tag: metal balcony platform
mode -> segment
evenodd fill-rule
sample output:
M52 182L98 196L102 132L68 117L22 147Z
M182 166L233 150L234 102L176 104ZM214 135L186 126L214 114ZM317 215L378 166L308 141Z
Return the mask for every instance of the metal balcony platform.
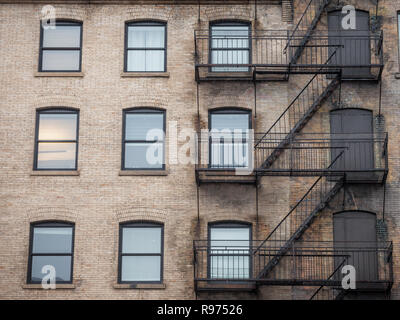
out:
M373 81L380 80L384 65L383 54L383 32L369 32L369 35L357 36L348 36L344 35L336 36L329 34L327 30L309 32L309 30L297 30L290 36L291 30L254 30L249 32L248 36L238 35L215 36L210 34L211 30L196 30L195 35L195 78L197 82L214 81L288 81L290 74L337 74L340 70L342 74L342 80ZM244 48L237 45L238 41L248 44L248 55L242 55ZM366 50L357 50L361 43Z
M340 288L342 279L341 266L353 263L360 274L356 281L356 291L371 292L384 292L390 289L393 281L392 242L359 242L355 243L345 242L311 241L299 241L283 254L274 270L264 277L257 276L269 261L279 253L279 246L283 244L279 242L254 240L245 241L241 240L195 240L193 245L195 274L195 285L196 291L253 291L260 285L281 286L302 286ZM365 264L365 260L372 263Z

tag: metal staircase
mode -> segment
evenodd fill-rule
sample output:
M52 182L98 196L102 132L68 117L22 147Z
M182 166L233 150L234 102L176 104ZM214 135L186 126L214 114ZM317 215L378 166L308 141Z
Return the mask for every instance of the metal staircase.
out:
M265 254L265 248L271 248L272 254L267 255L268 257L261 266L257 278L260 279L265 278L310 226L316 217L327 205L341 189L344 183L345 177L341 176L335 178L320 176L303 196L260 245ZM331 95L341 82L341 71L328 77L322 67L307 83L266 133L260 139L255 146L263 140L277 141L259 168L264 169L269 168L295 136L300 132L319 109L324 101ZM301 55L315 28L330 0L310 0L304 12L289 39L285 50L295 48L295 53L291 57L291 64L295 64ZM343 150L332 162L328 169L342 156ZM330 55L324 65L328 65L331 59L335 55L336 51ZM257 255L258 249L253 254ZM301 30L307 29L305 33Z
M258 274L257 278L261 279L267 276L270 271L278 264L281 259L291 248L295 242L300 238L313 222L316 217L327 205L339 191L342 187L344 183L344 177L338 177L334 179L320 176L311 187L274 229L263 242L259 247L264 249L264 253L266 248L270 248L274 254L268 255L269 258L265 260ZM255 250L254 254L258 255L258 250ZM279 246L278 251L276 246Z
M278 157L284 149L303 128L319 109L324 101L331 95L340 83L340 72L332 79L327 79L326 75L322 74L315 74L279 117L265 134L255 143L255 149L261 141L279 141L273 146L269 146L271 151L259 168L264 169L269 168Z
M334 287L330 286L322 285L313 293L309 300L342 300L342 299L345 294L345 290L344 290L340 287ZM327 281L331 281L339 275L340 275L341 269L347 262L347 257L343 258L342 257L342 261L337 266L330 276L327 279Z
M305 46L309 40L321 17L325 9L329 4L332 0L310 0L296 26L293 31L285 48L285 50L294 48L294 52L291 56L290 64L295 64L301 55L303 51Z

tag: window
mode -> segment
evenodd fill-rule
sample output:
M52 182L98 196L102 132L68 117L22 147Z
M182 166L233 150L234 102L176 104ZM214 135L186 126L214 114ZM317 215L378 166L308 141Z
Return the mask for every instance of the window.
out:
M78 124L79 114L77 110L62 109L49 109L37 111L35 154L34 167L35 170L77 170L78 132Z
M226 169L233 168L247 168L249 164L249 130L251 126L251 115L250 111L235 109L224 109L220 110L215 110L211 112L209 117L210 141L210 168L217 168Z
M209 276L212 279L245 279L251 276L250 244L251 238L251 225L240 223L217 223L209 226Z
M248 67L230 66L228 65L235 65L250 64L251 52L250 48L251 44L249 40L250 36L250 27L249 23L231 22L224 22L222 23L215 23L211 25L211 46L210 44L211 51L210 55L211 59L211 64L218 64L227 65L229 66L216 67L212 67L210 71L217 72L246 72L250 69Z
M153 169L154 170L165 170L164 153L165 119L165 111L156 109L141 108L139 109L133 109L125 110L123 114L123 122L124 126L123 133L123 143L122 170L128 169L145 170Z
M134 223L126 223L120 225L119 267L119 283L162 283L163 257L163 224L140 222Z
M41 24L40 56L39 59L39 71L48 72L81 72L81 58L82 36L82 23L78 22L57 21L54 29L48 28L44 29Z
M125 58L125 72L166 72L166 24L157 22L134 22L126 24L125 49L126 47Z
M49 272L42 269L43 267L49 265L55 268L56 283L72 283L73 255L74 225L70 223L50 222L39 223L31 224L28 276L28 283L41 283L42 279Z

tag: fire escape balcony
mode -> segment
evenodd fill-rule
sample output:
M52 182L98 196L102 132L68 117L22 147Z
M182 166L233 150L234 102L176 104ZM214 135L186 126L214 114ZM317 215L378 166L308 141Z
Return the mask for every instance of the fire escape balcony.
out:
M228 291L232 290L249 291L254 290L261 285L274 285L307 286L341 288L342 275L341 270L344 265L353 265L356 272L356 290L362 290L385 291L389 290L393 282L392 247L392 242L357 242L299 241L283 254L278 265L264 277L260 276L266 264L279 253L283 243L278 241L240 240L194 240L194 278L196 291Z
M388 133L360 134L303 133L287 140L288 134L284 133L264 134L232 134L222 135L204 131L198 137L195 171L197 183L238 183L247 184L256 183L261 176L294 176L327 177L332 181L343 179L348 183L384 183L388 173ZM274 161L268 161L273 155Z
M256 184L256 176L252 164L254 145L251 129L246 132L232 132L228 130L225 132L209 131L205 130L197 135L196 158L195 172L198 185L205 183L229 183L252 184Z
M257 81L288 80L290 74L329 74L336 74L341 71L343 80L379 80L383 69L383 32L366 31L361 35L348 34L341 32L339 36L336 32L315 30L313 32L297 30L293 33L287 30L254 30L245 35L239 33L237 37L232 30L222 35L211 35L211 30L196 30L194 35L195 45L195 79L199 82L203 81L228 80ZM303 41L307 36L307 42Z
M271 133L267 135L255 135L254 160L254 165L257 176L318 176L343 177L346 183L383 183L386 179L388 172L388 133L343 134L323 133L301 133L287 141L288 133ZM267 161L274 153L275 160L271 163Z

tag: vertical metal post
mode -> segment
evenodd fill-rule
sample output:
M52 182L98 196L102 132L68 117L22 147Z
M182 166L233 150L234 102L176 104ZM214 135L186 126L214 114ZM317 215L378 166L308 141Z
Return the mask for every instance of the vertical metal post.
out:
M383 189L383 201L382 216L382 220L385 221L385 210L386 194L386 182L384 182Z
M202 0L198 0L198 23L200 23L201 19L200 15L201 17L201 6L200 1Z
M381 112L382 98L382 79L378 80L380 81L379 96L379 107L378 118L380 121L381 116Z
M259 216L259 211L258 204L259 200L257 199L259 199L258 188L258 183L256 182L256 217L256 221L258 224ZM256 172L256 181L259 180L258 179L257 174Z
M253 80L254 88L254 108L255 118L257 118L257 88L256 81Z

